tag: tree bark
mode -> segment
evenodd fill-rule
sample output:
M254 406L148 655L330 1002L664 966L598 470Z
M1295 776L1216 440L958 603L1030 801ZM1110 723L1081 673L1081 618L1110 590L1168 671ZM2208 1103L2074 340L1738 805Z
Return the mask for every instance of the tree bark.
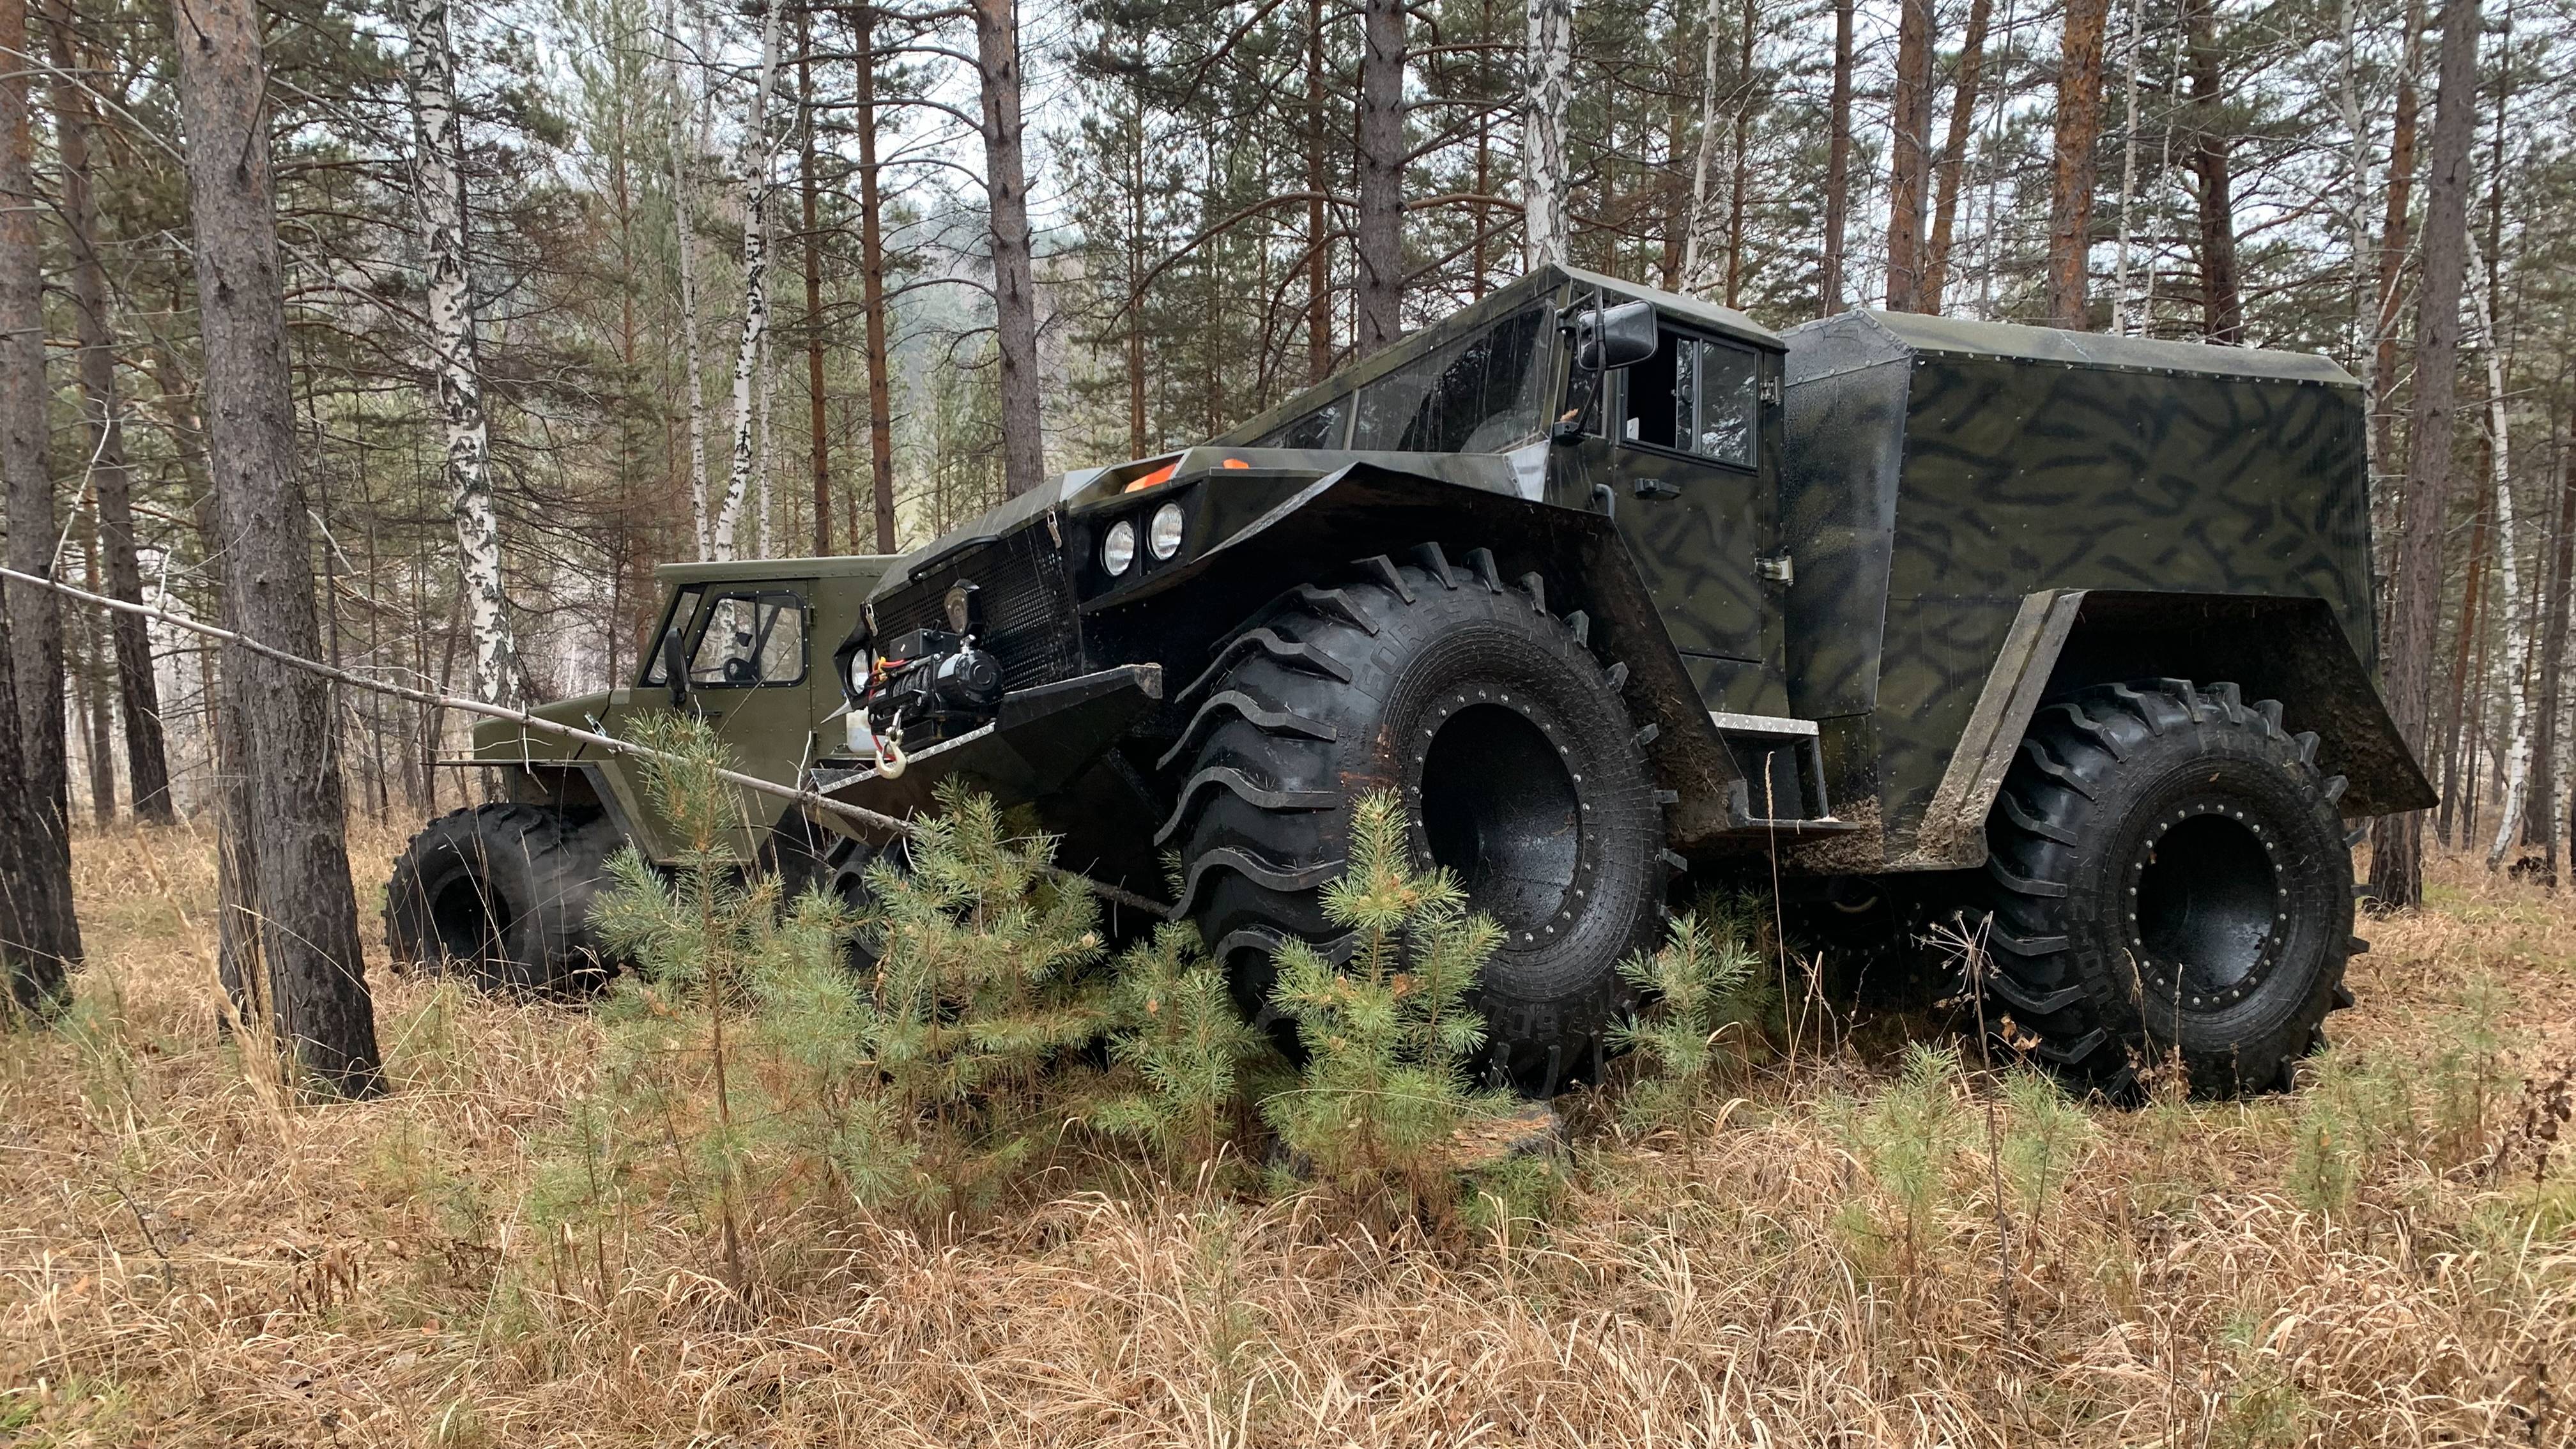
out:
M703 385L704 371L695 272L694 221L686 162L694 143L685 120L693 108L684 81L679 48L679 14L675 0L664 9L669 48L666 55L672 94L668 131L683 342L681 359L686 373L689 500L697 558L711 557L712 535L708 506L707 417Z
M765 0L759 65L744 138L744 220L742 242L744 310L732 382L732 442L727 486L713 525L711 552L716 559L734 558L739 522L754 479L756 390L764 384L759 374L764 355L769 308L767 281L768 245L767 205L775 159L768 123L768 101L774 85L781 0Z
M1570 255L1570 230L1567 211L1570 178L1566 131L1572 72L1572 0L1527 0L1522 103L1522 168L1525 268L1566 264Z
M320 654L305 487L293 448L293 410L267 119L259 15L253 0L192 0L173 9L204 364L204 393L209 463L222 523L221 558L233 615L247 635L307 659ZM251 812L245 833L256 851L256 881L245 892L257 909L273 1019L305 1072L319 1085L346 1095L372 1094L383 1083L345 848L342 784L331 750L330 694L325 681L237 648L227 652L247 741Z
M1357 261L1355 356L1365 359L1402 336L1404 172L1406 157L1403 87L1406 61L1406 13L1402 0L1363 0L1363 50L1359 71Z
M2403 502L2385 672L2391 719L2419 758L2426 739L2442 580L2442 536L2450 502L2455 376L2460 338L2460 295L2465 273L2466 213L2471 144L2476 121L2479 0L2446 0L2428 182L2417 321L2415 374L2409 424L2406 494ZM2413 907L2421 898L2423 816L2415 812L2380 818L2374 825L2370 886L2387 908Z
M1991 0L1971 0L1942 151L1936 165L1936 190L1929 242L1926 249L1920 299L1923 312L1940 313L1948 278L1958 200L1968 142L1973 125L1984 46L1991 20Z
M1717 134L1716 113L1718 48L1723 0L1710 0L1706 14L1698 147L1692 172L1691 199L1682 231L1683 251L1681 275L1683 289L1694 293L1703 292L1707 286L1702 274L1703 237L1708 225L1708 190Z
M2373 318L2374 354L2370 380L2372 455L2384 470L2391 455L2395 392L2399 367L2399 329L2397 323L2403 267L2408 250L2419 121L2422 36L2425 28L2424 0L2409 0L2406 39L2394 107L2388 168L2387 207L2379 247L2379 266Z
M1823 313L1829 316L1843 309L1846 230L1848 225L1855 16L1856 0L1835 0L1835 42L1829 110L1829 141L1820 286Z
M0 919L0 962L8 977L9 1017L48 1018L68 1002L67 970L82 959L70 882L62 700L60 614L50 592L11 582L0 621L0 745ZM51 576L53 488L45 457L47 410L37 196L34 181L33 68L23 60L28 47L26 0L0 0L0 160L0 478L5 478L10 528L8 564L24 573ZM50 736L51 776L43 752Z
M2551 541L2551 558L2544 595L2547 601L2539 659L2539 696L2531 778L2535 781L2523 842L2544 849L2550 873L2554 879L2559 861L2556 827L2559 808L2558 738L2564 661L2569 627L2571 586L2576 586L2576 467L2570 467L2571 453L2562 447L2558 460L2558 501Z
M1014 0L973 0L977 39L997 329L1003 473L1007 495L1017 497L1043 482L1044 462L1032 248L1024 167L1021 60Z
M818 557L834 553L831 524L829 443L825 383L819 209L812 80L811 0L799 0L798 71L800 110L800 163L810 470L813 494L813 550Z
M97 119L86 89L69 78L80 72L68 5L58 3L49 18L49 42L57 78L51 86L62 172L61 211L68 229L79 371L107 593L126 602L143 603L128 463L124 452L106 274L99 250L101 218L93 183L91 140ZM119 612L111 622L131 797L138 820L167 825L174 820L165 742L147 619Z
M2095 150L2100 124L2103 52L2109 0L2068 0L2063 26L2054 133L2048 287L2050 326L2083 331L2088 325L2087 287L2095 184Z
M2238 265L2233 212L2231 142L2226 129L2223 58L2216 29L2215 0L2186 0L2183 9L2188 97L2192 110L2193 141L2189 163L2195 179L2199 230L2204 342L2231 346L2243 343L2242 291Z
M2468 703L2471 660L2480 653L2485 577L2490 552L2488 540L2492 498L2480 499L2472 521L2467 570L2456 626L2448 693L2441 720L2441 796L2438 814L2438 836L2445 845L2452 843L2454 822L2467 795L2462 785L2461 744Z
M862 5L855 12L856 101L855 114L858 128L861 217L863 307L865 315L871 473L875 551L881 555L895 552L896 525L892 447L889 319L878 152L874 6Z
M0 457L5 476L9 566L25 574L57 578L55 551L59 528L55 489L46 458L49 388L46 380L38 228L41 200L34 180L33 67L25 63L28 41L26 0L0 0L0 204L0 344L0 372L6 373L6 446ZM64 624L57 596L39 587L11 582L4 591L11 628L17 711L10 725L21 732L23 780L41 822L36 847L68 865L68 760Z
M2505 690L2507 705L2506 743L2500 758L2503 792L2487 863L2490 871L2500 865L2520 826L2526 802L2533 747L2529 689L2533 667L2530 617L2520 588L2505 383L2496 327L2491 274L2482 263L2475 237L2468 238L2468 260L2476 334L2473 341L2483 363L2487 396L2490 478L2496 520L2499 597L2503 601Z
M488 430L478 352L476 312L468 265L462 146L455 104L455 61L447 0L405 0L408 45L404 64L412 102L416 156L416 199L424 257L431 346L430 390L444 433L444 466L474 655L474 685L479 699L493 704L515 701L519 673L502 574L500 534L490 475Z
M1929 135L1931 110L1932 0L1901 0L1897 53L1891 109L1891 161L1885 302L1891 311L1915 311L1920 309L1924 260L1922 255L1930 174Z

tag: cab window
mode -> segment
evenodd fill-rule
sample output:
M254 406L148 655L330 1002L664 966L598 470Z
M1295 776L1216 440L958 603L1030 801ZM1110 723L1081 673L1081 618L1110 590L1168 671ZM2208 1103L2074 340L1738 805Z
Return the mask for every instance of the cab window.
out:
M1254 446L1266 448L1329 449L1341 447L1348 410L1349 397L1336 398L1318 408L1282 424L1257 440Z
M1625 441L1687 454L1747 470L1755 467L1758 420L1757 355L1750 350L1667 329L1654 356L1627 369L1624 384L1626 415L1621 436Z
M707 605L688 664L688 682L695 687L747 687L794 684L803 680L806 670L805 612L802 598L791 591L732 592L717 596Z
M644 652L644 665L638 681L642 686L662 685L668 683L662 641L676 631L685 640L704 590L703 586L693 585L679 590Z
M1505 317L1483 329L1404 364L1359 390L1353 448L1430 452L1500 452L1539 431L1539 358L1547 310L1536 306Z

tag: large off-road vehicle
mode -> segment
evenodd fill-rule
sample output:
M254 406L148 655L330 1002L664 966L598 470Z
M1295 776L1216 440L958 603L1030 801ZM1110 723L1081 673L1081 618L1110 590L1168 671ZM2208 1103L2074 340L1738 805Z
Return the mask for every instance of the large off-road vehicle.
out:
M760 710L771 672L819 681L771 710L795 726L742 750L748 766L899 817L963 774L1063 835L1059 861L1193 920L1255 1010L1283 939L1334 940L1320 905L1362 791L1400 792L1424 858L1450 867L1510 935L1480 985L1498 1070L1538 1092L1597 1075L1609 1029L1630 1008L1616 963L1658 939L1679 874L1759 860L1825 911L1896 935L1933 902L1981 920L1989 1021L2009 1017L2065 1072L2116 1089L2142 1059L2177 1055L2204 1093L2265 1089L2314 1046L2353 949L2349 822L2432 802L2375 691L2361 393L2326 359L1864 311L1774 333L1737 312L1572 269L1544 268L1201 447L1069 474L900 559L672 569L671 638L643 679L604 705ZM395 877L396 950L458 949L495 928L446 925L419 858L457 839L561 841L562 872L526 884L570 941L578 867L610 839L657 842L612 764L491 728L476 753L511 770L517 802L433 827ZM740 844L848 884L874 849L841 821L766 809ZM793 651L758 622L771 584L801 612ZM561 969L542 931L499 954L536 975ZM744 680L701 657L758 657ZM836 639L829 684L809 640Z

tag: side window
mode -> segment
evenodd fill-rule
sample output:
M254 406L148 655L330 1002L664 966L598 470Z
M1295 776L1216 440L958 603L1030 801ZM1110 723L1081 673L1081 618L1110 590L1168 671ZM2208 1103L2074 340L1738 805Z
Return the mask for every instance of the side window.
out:
M1348 412L1348 397L1342 397L1289 421L1259 439L1254 446L1270 448L1330 449L1342 446L1343 424Z
M685 639L704 591L703 586L691 585L678 591L655 633L647 642L644 651L644 666L637 683L648 686L668 684L661 641L676 630Z
M1546 309L1533 307L1500 320L1477 333L1420 357L1360 389L1353 447L1404 451L1465 452L1500 450L1539 431L1536 364Z
M1626 411L1622 437L1627 441L1685 453L1739 468L1753 468L1757 457L1758 399L1757 356L1750 350L1667 330L1654 357L1628 369L1624 383Z
M688 664L689 683L694 686L737 687L792 684L803 680L806 668L805 615L802 598L790 591L768 591L756 593L727 593L709 603Z

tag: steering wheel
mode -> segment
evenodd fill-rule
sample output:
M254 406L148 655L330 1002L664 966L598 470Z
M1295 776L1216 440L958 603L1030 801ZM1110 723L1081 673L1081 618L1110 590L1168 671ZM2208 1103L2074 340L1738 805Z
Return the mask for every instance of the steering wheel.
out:
M732 657L723 662L723 675L725 683L733 685L751 685L759 683L759 671L753 660L741 657Z

